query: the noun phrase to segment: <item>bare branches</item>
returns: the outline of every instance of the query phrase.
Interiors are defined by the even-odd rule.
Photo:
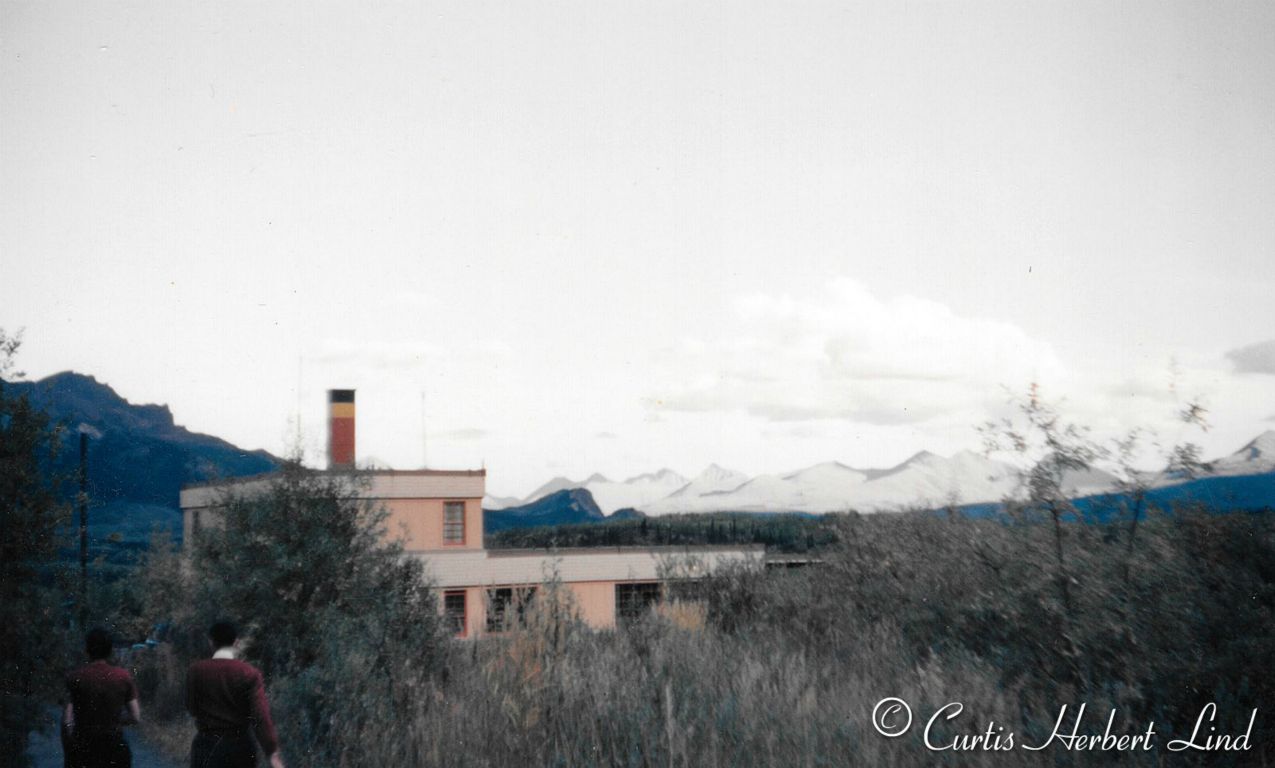
[[[1071,499],[1074,477],[1079,477],[1108,455],[1108,450],[1093,440],[1089,428],[1065,421],[1056,409],[1045,400],[1038,384],[1032,383],[1025,397],[1011,397],[1010,402],[1017,415],[985,424],[980,430],[987,453],[1012,452],[1024,467],[1020,472],[1020,489],[1023,512],[1041,511],[1047,514],[1053,525],[1055,569],[1054,580],[1063,604],[1069,615],[1073,607],[1072,585],[1075,581],[1068,572],[1063,523],[1065,518],[1076,517],[1077,510]]]
[[[18,350],[22,344],[23,329],[19,329],[14,335],[8,335],[3,328],[0,328],[0,379],[18,379],[23,378],[25,374],[21,371],[14,370],[14,362]]]
[[[1179,419],[1185,424],[1198,426],[1203,431],[1207,432],[1211,426],[1206,417],[1208,411],[1202,404],[1197,401],[1193,401],[1187,403],[1179,413]]]

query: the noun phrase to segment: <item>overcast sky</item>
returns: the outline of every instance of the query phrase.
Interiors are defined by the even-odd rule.
[[[1182,399],[1202,397],[1211,410],[1206,454],[1230,452],[1275,422],[1275,4],[1218,2],[916,3],[643,2],[191,3],[0,2],[0,328],[26,330],[19,365],[34,379],[68,368],[94,375],[134,402],[167,402],[179,423],[251,448],[288,451],[300,413],[303,447],[319,461],[324,448],[326,388],[358,388],[359,456],[400,468],[487,466],[489,492],[520,495],[554,474],[626,476],[667,466],[691,475],[712,461],[753,474],[832,460],[886,467],[923,448],[942,453],[980,445],[973,428],[1034,379],[1073,416],[1108,434],[1142,423],[1177,439],[1171,416]]]

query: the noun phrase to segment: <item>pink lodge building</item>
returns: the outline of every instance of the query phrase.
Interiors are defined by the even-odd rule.
[[[763,546],[628,547],[548,550],[530,549],[487,550],[484,545],[482,500],[485,493],[486,470],[424,470],[372,470],[363,472],[358,496],[382,505],[388,511],[387,532],[402,537],[406,556],[420,559],[440,598],[440,611],[450,620],[458,636],[470,637],[504,629],[547,581],[554,580],[566,591],[581,618],[592,627],[604,629],[645,610],[659,600],[669,579],[695,579],[724,566],[762,567],[764,556]],[[224,492],[252,493],[254,488],[264,489],[270,478],[257,477],[226,483],[185,487],[180,494],[185,541],[191,541],[202,524],[214,523]],[[353,390],[332,390],[329,394],[329,469],[335,472],[354,469],[355,425]]]

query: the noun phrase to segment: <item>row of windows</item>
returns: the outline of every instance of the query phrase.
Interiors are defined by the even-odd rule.
[[[524,625],[527,610],[534,604],[538,591],[537,586],[496,588],[485,591],[488,607],[485,624],[487,632],[498,632]],[[658,582],[615,584],[615,615],[618,624],[639,618],[661,599],[662,589]],[[443,599],[444,617],[453,634],[463,636],[466,631],[467,609],[466,592],[462,590],[444,591]]]
[[[502,631],[507,628],[506,621],[517,622],[511,626],[523,623],[526,611],[533,599],[536,591],[536,587],[518,588],[487,589],[488,608],[486,622],[486,631],[491,632]],[[467,603],[465,590],[444,591],[443,599],[444,619],[453,634],[462,636],[466,633],[467,615]]]
[[[443,530],[443,542],[447,545],[463,545],[465,541],[466,528],[465,521],[465,503],[461,501],[446,501],[444,505]],[[191,514],[191,524],[192,534],[198,534],[201,529],[201,510],[193,510]]]

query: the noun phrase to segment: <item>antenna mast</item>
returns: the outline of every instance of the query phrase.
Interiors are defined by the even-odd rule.
[[[420,393],[420,409],[422,457],[422,468],[428,468],[428,456],[427,447],[428,449],[426,426],[426,393],[423,388]]]
[[[294,449],[298,455],[297,457],[300,461],[302,452],[302,394],[303,372],[303,356],[298,354],[298,368],[296,391],[295,432],[295,444]]]

